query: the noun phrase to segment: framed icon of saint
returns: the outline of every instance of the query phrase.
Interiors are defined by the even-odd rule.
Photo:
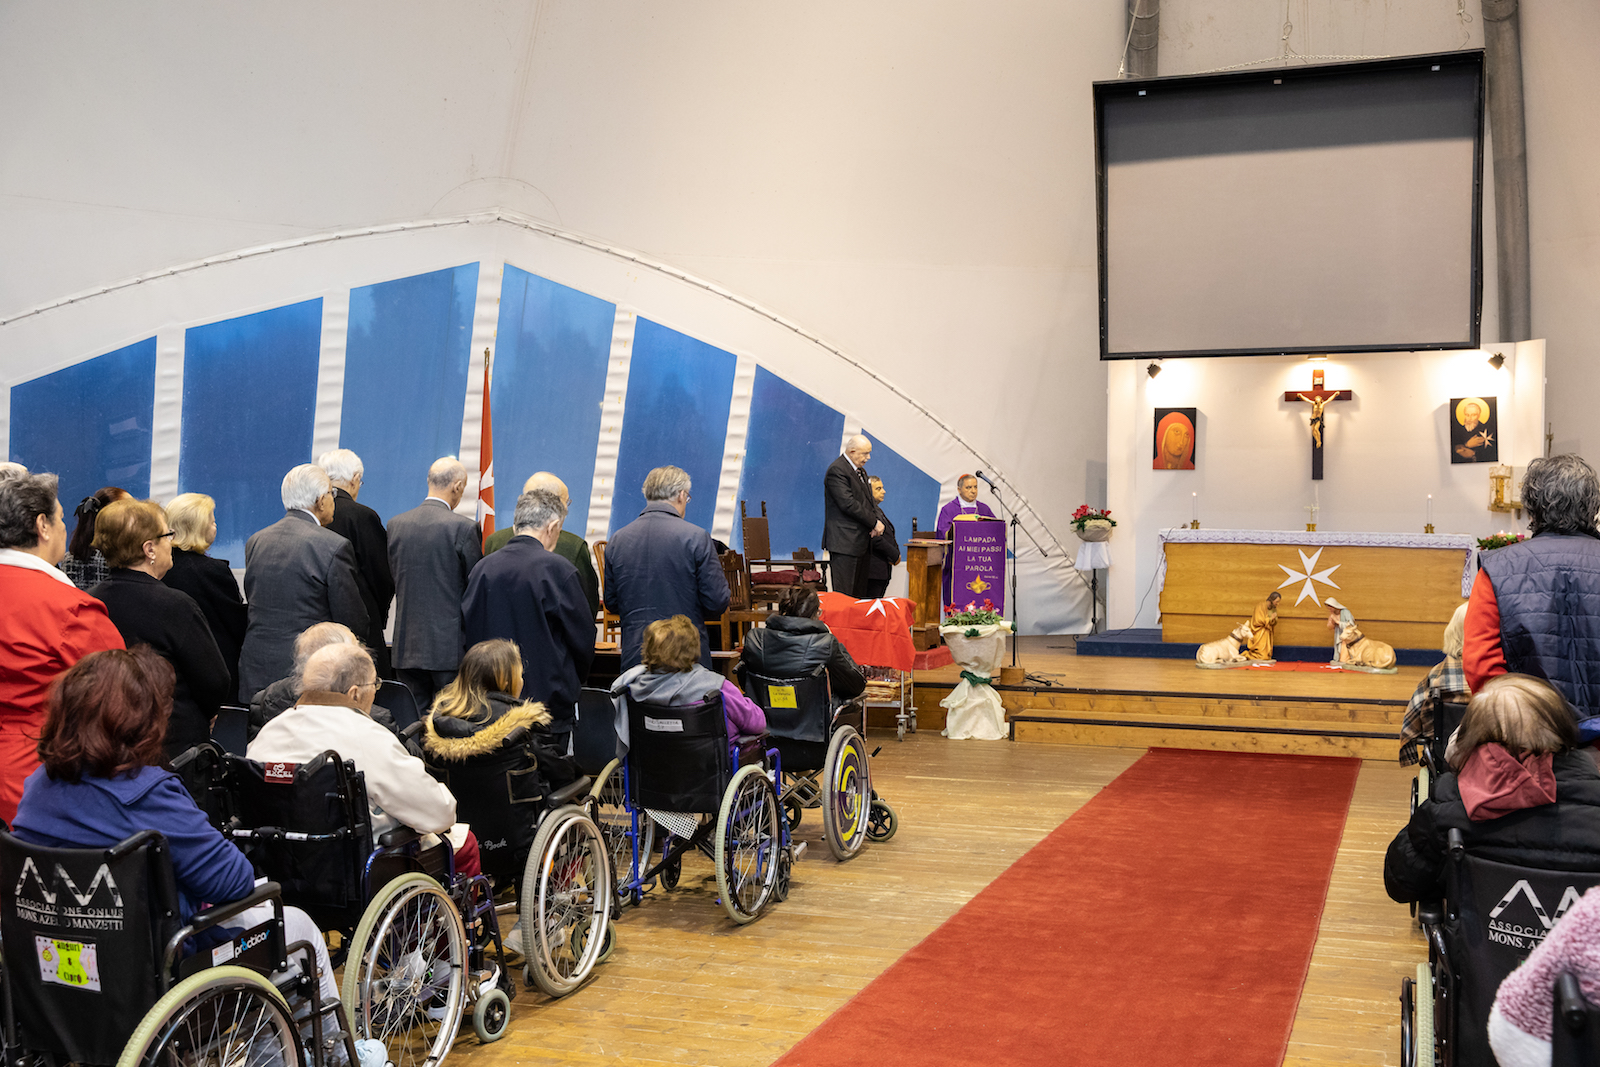
[[[1154,413],[1153,470],[1195,470],[1197,445],[1197,408],[1156,408]]]
[[[1458,397],[1449,401],[1451,463],[1455,464],[1466,463],[1499,463],[1497,397]]]

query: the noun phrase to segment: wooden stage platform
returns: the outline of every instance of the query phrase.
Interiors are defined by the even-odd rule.
[[[1017,662],[1029,673],[1026,685],[998,686],[1015,741],[1130,747],[1162,746],[1395,759],[1404,707],[1428,667],[1402,667],[1392,676],[1333,670],[1200,669],[1190,660],[1075,655],[1072,636],[1020,637]],[[914,675],[919,730],[938,732],[944,725],[944,709],[937,704],[959,680],[959,668],[947,667]]]

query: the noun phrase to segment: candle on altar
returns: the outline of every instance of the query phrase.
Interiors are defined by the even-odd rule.
[[[1432,497],[1430,493],[1427,497],[1427,523],[1431,525],[1433,521],[1433,516]]]
[[[1197,493],[1192,493],[1192,510],[1191,519],[1198,521],[1198,504]]]

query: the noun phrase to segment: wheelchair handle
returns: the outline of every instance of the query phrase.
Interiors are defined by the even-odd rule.
[[[1587,1003],[1582,993],[1579,981],[1571,972],[1563,971],[1559,975],[1555,984],[1556,1010],[1562,1021],[1571,1033],[1580,1033],[1584,1030],[1587,1020]]]
[[[146,844],[152,842],[164,844],[165,838],[159,831],[148,829],[141,831],[130,837],[105,850],[105,857],[107,861],[115,861],[137,850]]]
[[[277,827],[259,827],[251,829],[233,829],[228,832],[231,837],[245,839],[279,839],[298,842],[338,841],[343,835],[336,833],[315,834],[303,832],[287,831]]]

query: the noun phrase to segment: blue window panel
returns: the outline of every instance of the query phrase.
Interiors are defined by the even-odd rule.
[[[736,363],[736,356],[641,317],[637,322],[630,366],[611,520],[612,531],[632,521],[645,506],[641,485],[651,469],[668,464],[688,471],[694,484],[686,519],[708,530],[712,525],[726,439]]]
[[[156,354],[156,341],[153,337],[12,387],[10,406],[10,458],[37,472],[56,472],[60,482],[58,490],[69,531],[75,526],[72,514],[79,501],[103,486],[116,485],[142,499],[149,496]]]
[[[867,465],[868,473],[881,479],[887,496],[881,508],[893,525],[903,554],[912,530],[912,518],[916,517],[920,531],[934,529],[940,505],[939,495],[940,483],[868,431],[864,431],[873,444],[872,456]]]
[[[759,366],[755,376],[739,494],[751,516],[761,514],[761,501],[766,501],[772,551],[777,558],[787,556],[797,547],[804,546],[819,554],[824,517],[823,477],[827,468],[840,453],[845,415]],[[735,542],[742,549],[741,529],[735,522]]]
[[[180,491],[205,493],[215,498],[218,535],[210,553],[242,568],[246,538],[282,517],[281,481],[291,467],[310,462],[320,349],[322,299],[303,302],[186,330],[179,478]]]
[[[494,423],[494,454],[497,489],[497,527],[509,526],[515,501],[526,478],[541,469],[554,473],[568,485],[571,506],[563,528],[585,537],[616,305],[507,265],[503,275],[491,393]]]
[[[474,263],[351,290],[339,443],[362,457],[364,469],[361,501],[386,520],[420,503],[427,493],[426,470],[437,458],[459,452],[470,359],[479,264]]]

